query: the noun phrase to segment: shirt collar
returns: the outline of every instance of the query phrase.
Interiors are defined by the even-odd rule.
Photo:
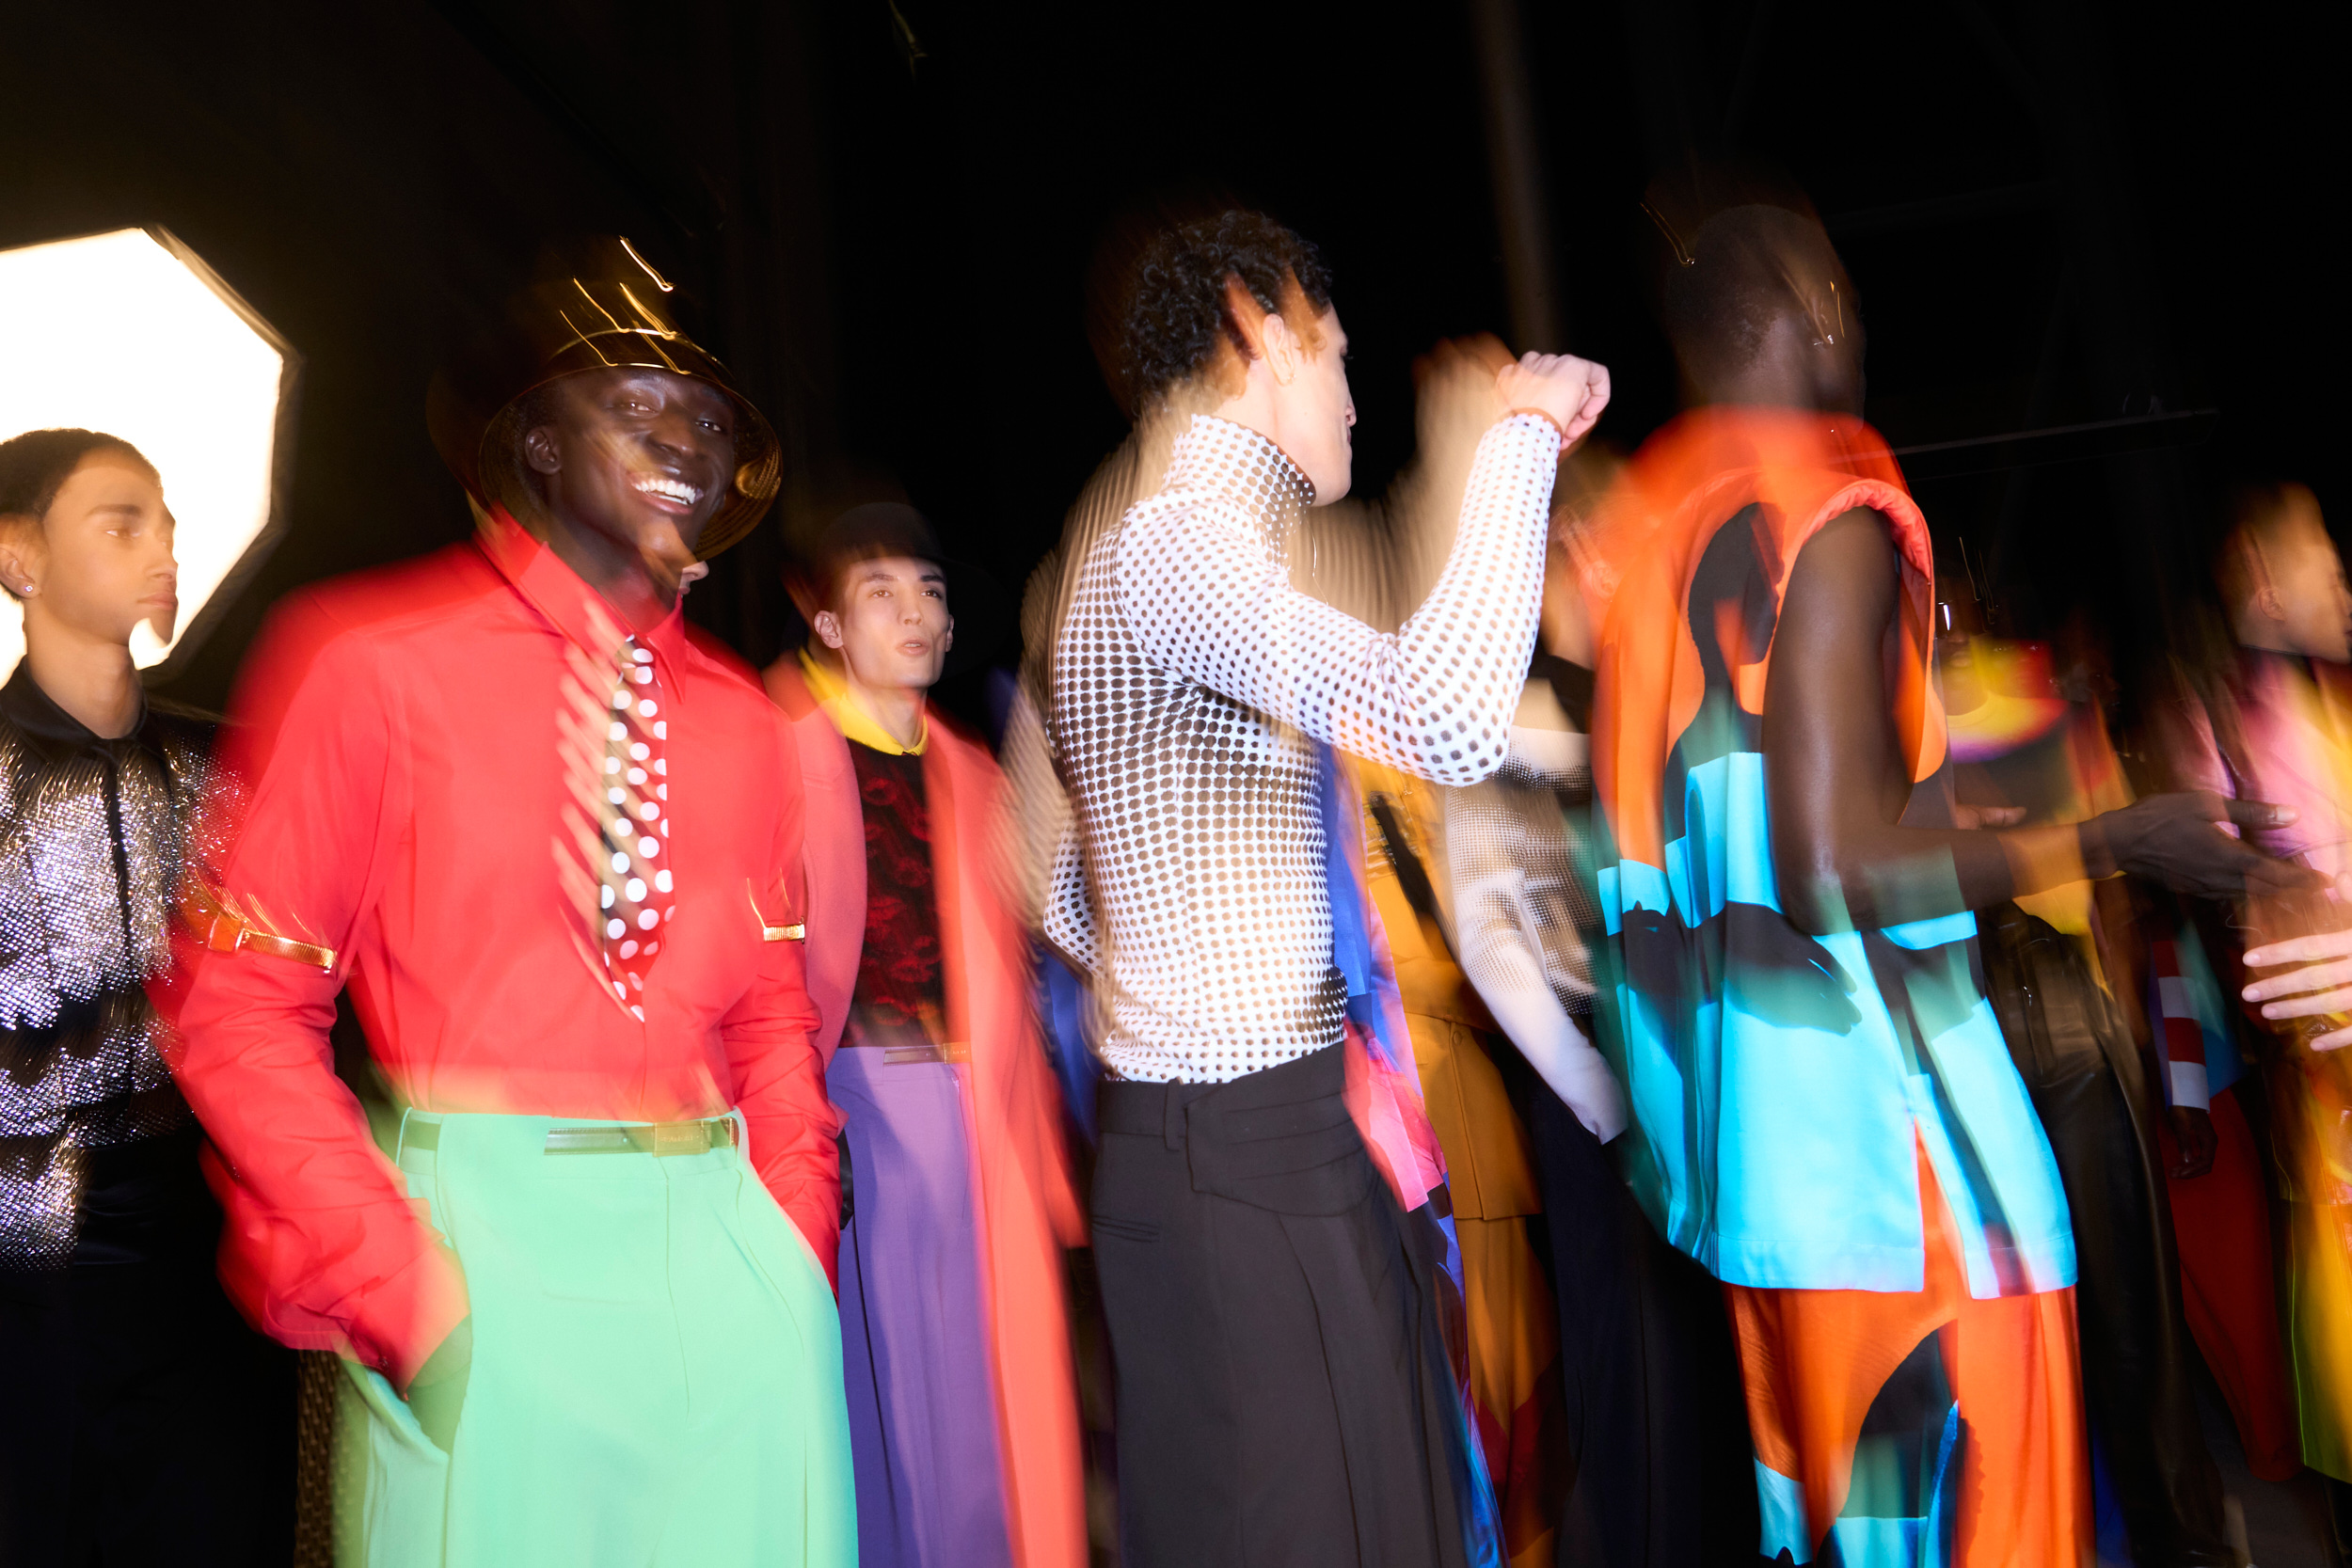
[[[831,668],[814,657],[805,645],[798,655],[812,695],[845,738],[886,755],[922,755],[928,747],[928,713],[924,718],[922,731],[913,746],[902,745],[876,720],[845,683]]]
[[[31,674],[29,658],[23,658],[0,690],[0,715],[25,736],[69,751],[86,749],[103,752],[140,741],[148,721],[149,711],[142,688],[138,719],[127,736],[115,739],[101,737],[54,702]]]
[[[601,664],[613,662],[620,641],[632,636],[631,628],[594,589],[541,541],[523,529],[503,507],[492,507],[476,535],[482,550],[522,597],[560,632]],[[652,628],[633,633],[636,644],[654,653],[660,677],[673,704],[683,700],[678,665],[687,650],[682,594],[671,611]]]
[[[1314,487],[1303,471],[1269,438],[1249,427],[1201,413],[1174,445],[1168,485],[1207,491],[1240,507],[1268,547],[1279,549],[1303,511],[1314,502]]]

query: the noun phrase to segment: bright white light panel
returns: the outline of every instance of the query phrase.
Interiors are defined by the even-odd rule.
[[[0,317],[8,323],[0,367],[0,440],[30,429],[76,426],[112,433],[137,446],[156,466],[176,524],[180,612],[173,643],[164,643],[143,624],[133,640],[134,657],[142,668],[160,663],[269,522],[278,413],[285,365],[283,355],[203,277],[144,230],[128,230],[0,252]],[[23,651],[21,612],[11,598],[0,611],[0,675],[15,667]]]

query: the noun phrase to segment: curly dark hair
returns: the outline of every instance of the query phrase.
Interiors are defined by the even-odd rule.
[[[1330,306],[1330,275],[1315,245],[1263,214],[1234,209],[1168,230],[1149,244],[1136,261],[1119,335],[1120,392],[1127,406],[1139,412],[1162,402],[1171,388],[1211,366],[1223,341],[1247,356],[1247,342],[1228,309],[1225,289],[1228,277],[1238,277],[1263,309],[1279,312],[1293,282],[1318,316]]]

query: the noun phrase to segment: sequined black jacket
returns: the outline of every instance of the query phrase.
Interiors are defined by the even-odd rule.
[[[211,723],[151,702],[131,736],[103,740],[51,701],[23,664],[0,690],[0,1271],[64,1266],[82,1239],[91,1167],[119,1149],[189,1128],[191,1117],[158,1051],[158,1020],[143,988],[167,957],[166,922],[210,775]]]

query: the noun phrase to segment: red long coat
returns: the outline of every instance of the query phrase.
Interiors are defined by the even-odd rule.
[[[969,1043],[972,1096],[968,1105],[984,1285],[991,1292],[999,1431],[1014,1560],[1024,1568],[1083,1568],[1087,1553],[1077,1399],[1064,1302],[1061,1248],[1085,1244],[1085,1225],[1061,1131],[1057,1094],[1031,999],[1026,929],[1003,899],[989,857],[997,840],[1003,777],[986,749],[934,720],[924,754],[949,1037]],[[837,1048],[851,1000],[866,922],[866,881],[862,805],[848,745],[808,689],[794,655],[767,669],[766,689],[793,725],[804,788],[804,881],[796,916],[806,924],[807,989],[822,1018],[816,1041],[826,1063]]]

